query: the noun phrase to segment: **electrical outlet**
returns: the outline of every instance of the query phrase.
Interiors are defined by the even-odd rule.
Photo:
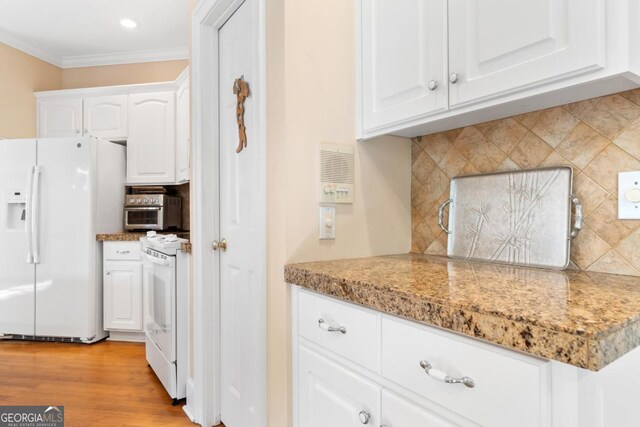
[[[640,172],[620,172],[618,175],[618,219],[640,219]]]

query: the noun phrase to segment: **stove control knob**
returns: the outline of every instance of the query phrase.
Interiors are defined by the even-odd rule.
[[[149,199],[148,198],[144,198],[144,204],[148,204],[149,203]]]

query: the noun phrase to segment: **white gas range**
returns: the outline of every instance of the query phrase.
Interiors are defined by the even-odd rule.
[[[140,240],[144,263],[143,267],[144,275],[143,283],[146,290],[147,302],[145,321],[146,343],[146,357],[149,364],[173,399],[173,404],[186,397],[187,353],[187,320],[188,280],[179,280],[180,277],[188,277],[187,272],[181,272],[175,259],[182,243],[188,241],[172,235],[158,235],[152,231]]]

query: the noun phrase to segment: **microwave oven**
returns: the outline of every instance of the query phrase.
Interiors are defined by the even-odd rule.
[[[180,197],[170,196],[162,194],[136,194],[134,195],[126,195],[124,210],[124,226],[125,230],[173,230],[182,228],[182,205]]]

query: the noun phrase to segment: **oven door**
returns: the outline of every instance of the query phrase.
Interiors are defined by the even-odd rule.
[[[170,362],[176,361],[176,292],[175,257],[162,258],[143,252],[144,264],[144,287],[146,291],[145,329],[147,335],[157,346]]]
[[[163,207],[125,207],[125,230],[163,230]]]

